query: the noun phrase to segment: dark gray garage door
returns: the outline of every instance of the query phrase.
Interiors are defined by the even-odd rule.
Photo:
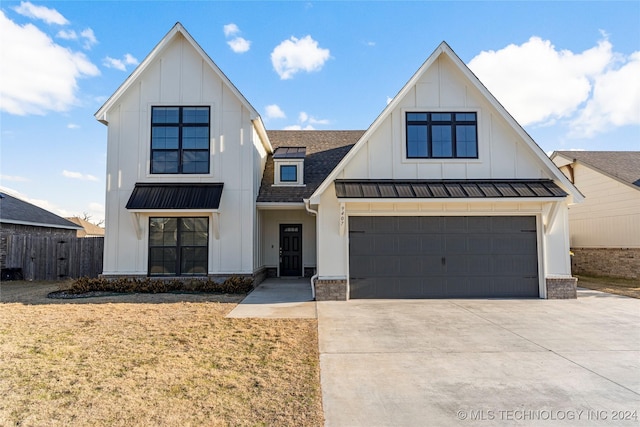
[[[442,298],[505,297],[538,297],[537,233],[535,217],[349,217],[349,238],[350,298]]]

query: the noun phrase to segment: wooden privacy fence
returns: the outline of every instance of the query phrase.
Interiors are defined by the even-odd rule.
[[[95,277],[102,273],[103,261],[104,237],[86,238],[65,238],[46,236],[12,235],[7,237],[6,267],[14,269],[18,268],[22,270],[23,280],[59,280],[86,276]]]

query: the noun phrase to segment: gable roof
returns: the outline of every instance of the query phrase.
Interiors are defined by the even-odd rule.
[[[640,151],[555,151],[551,157],[552,160],[559,156],[565,159],[569,164],[575,162],[583,164],[610,177],[624,184],[629,185],[636,189],[640,190]]]
[[[257,202],[295,203],[302,203],[304,198],[308,198],[325,179],[338,163],[349,151],[364,132],[363,130],[331,131],[322,131],[312,130],[304,131],[276,130],[267,132],[274,149],[290,147],[306,147],[306,153],[304,161],[304,186],[274,186],[274,166],[273,155],[268,156],[259,191]]]
[[[83,228],[63,218],[37,206],[4,193],[0,193],[0,223],[4,223],[63,229],[71,229],[76,230]]]
[[[584,197],[535,142],[531,137],[496,99],[451,48],[444,40],[428,58],[375,120],[352,149],[339,163],[310,197],[312,204],[316,204],[320,196],[337,177],[344,168],[371,136],[398,106],[409,92],[417,83],[422,76],[438,59],[442,55],[446,56],[504,119],[546,167],[550,173],[572,197],[574,202],[581,202]]]
[[[130,87],[139,76],[147,69],[150,64],[164,49],[174,38],[180,35],[190,44],[215,73],[235,95],[251,113],[251,120],[259,118],[259,114],[242,94],[187,31],[179,21],[172,28],[136,68],[94,115],[99,121],[105,124],[108,124],[107,112]]]

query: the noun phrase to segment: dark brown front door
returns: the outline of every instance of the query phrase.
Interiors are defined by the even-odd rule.
[[[302,276],[302,228],[301,224],[280,224],[280,247],[279,251],[280,265],[280,276]]]

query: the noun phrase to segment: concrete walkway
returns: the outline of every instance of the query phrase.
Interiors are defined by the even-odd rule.
[[[271,278],[264,281],[257,287],[225,317],[232,318],[317,318],[316,303],[312,298],[310,282],[308,278],[294,279]]]
[[[640,300],[591,291],[580,291],[578,300],[354,300],[347,302],[317,302],[322,395],[326,426],[460,426],[483,425],[562,426],[630,426],[639,424],[640,408]]]

